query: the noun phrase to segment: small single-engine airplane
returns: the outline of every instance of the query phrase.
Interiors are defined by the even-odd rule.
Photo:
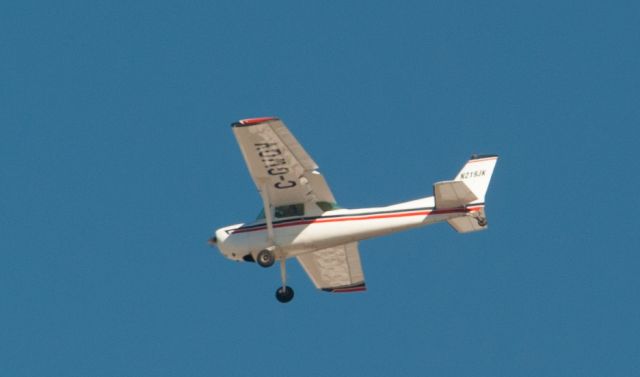
[[[263,208],[256,221],[228,226],[217,230],[209,243],[218,247],[222,254],[231,260],[253,262],[263,267],[271,267],[277,259],[280,263],[282,284],[276,291],[276,299],[284,304],[294,297],[293,289],[286,285],[286,260],[295,257],[318,289],[330,292],[356,292],[366,290],[358,249],[358,241],[404,230],[446,221],[458,232],[465,233],[487,229],[484,199],[498,157],[494,155],[473,155],[453,180],[437,182],[433,187],[433,196],[383,207],[352,209],[346,209],[339,207],[324,178],[318,171],[318,166],[279,118],[265,117],[242,120],[231,125],[250,172],[263,201]]]

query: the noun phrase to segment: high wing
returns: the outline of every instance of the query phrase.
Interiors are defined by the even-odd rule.
[[[319,201],[335,203],[335,199],[323,176],[317,170],[318,166],[280,119],[267,117],[242,120],[231,125],[250,173],[265,203],[265,207]],[[347,292],[362,291],[366,289],[357,244],[354,242],[347,244],[319,250],[312,253],[302,255],[297,258],[317,288],[332,292]],[[265,211],[267,215],[267,226],[270,227],[269,211]]]
[[[325,291],[332,292],[353,292],[366,290],[363,273],[360,261],[357,242],[348,243],[334,247],[323,249],[296,257],[316,287]]]
[[[263,118],[245,119],[231,125],[250,173],[259,191],[268,196],[269,204],[274,206],[297,203],[321,201],[336,203],[333,195],[322,175],[317,170],[318,166],[287,128],[280,119],[267,117]]]

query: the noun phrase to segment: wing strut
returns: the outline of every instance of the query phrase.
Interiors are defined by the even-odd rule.
[[[272,216],[270,208],[271,207],[267,190],[267,182],[263,181],[260,188],[259,192],[261,197],[263,201],[264,211],[267,228],[268,236],[268,240],[271,245],[273,245],[274,233],[273,231]]]

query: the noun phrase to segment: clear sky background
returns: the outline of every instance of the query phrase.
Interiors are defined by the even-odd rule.
[[[640,267],[638,148],[640,117],[640,7],[637,1],[587,2],[379,2],[235,1],[208,2],[8,1],[0,3],[0,376],[495,376],[633,376],[640,370]],[[279,115],[319,164],[341,206],[352,208],[382,205],[431,195],[433,182],[452,178],[472,153],[497,153],[500,158],[487,198],[490,230],[462,236],[443,224],[360,243],[368,287],[367,293],[334,295],[316,291],[297,263],[291,263],[289,281],[296,291],[295,301],[283,306],[274,299],[280,271],[231,262],[205,243],[215,228],[255,218],[261,203],[228,124],[241,118]]]

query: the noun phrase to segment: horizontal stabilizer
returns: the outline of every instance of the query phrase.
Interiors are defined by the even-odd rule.
[[[435,205],[437,209],[461,207],[478,199],[465,183],[461,181],[442,181],[434,184],[434,189]]]
[[[466,233],[478,231],[482,230],[487,229],[486,217],[483,209],[478,210],[480,211],[474,212],[474,216],[466,216],[458,217],[447,220],[447,221],[457,232],[462,233]],[[479,225],[479,220],[483,225]]]

